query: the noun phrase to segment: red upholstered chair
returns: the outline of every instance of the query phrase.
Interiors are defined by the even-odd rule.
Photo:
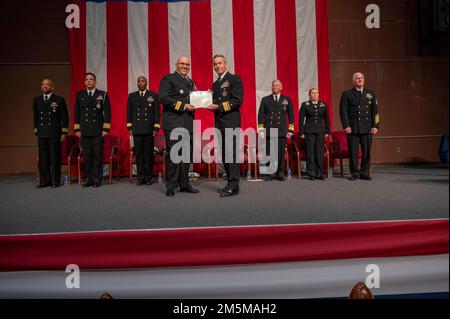
[[[252,165],[253,167],[253,174],[255,179],[257,179],[258,175],[258,168],[259,160],[257,156],[257,150],[256,145],[252,144],[251,145],[247,144],[244,144],[244,156],[243,163],[240,165],[241,169],[241,175],[245,176],[248,171],[252,172]]]
[[[334,161],[339,159],[340,165],[340,169],[341,177],[344,177],[343,159],[349,159],[349,152],[348,147],[347,136],[346,131],[342,130],[333,132],[332,132],[331,155],[331,166],[334,167]],[[358,151],[358,158],[362,158],[362,152],[360,148]]]
[[[327,173],[327,177],[330,178],[330,171],[331,153],[331,137],[329,134],[328,137],[325,137],[325,146],[324,157],[325,165]]]
[[[77,165],[77,159],[79,147],[79,138],[75,135],[67,135],[65,139],[62,144],[61,151],[61,166],[68,166],[68,184],[71,185],[72,170],[72,166]]]
[[[245,145],[244,148],[245,159],[243,168],[247,168],[248,169],[244,172],[248,171],[252,172],[252,165],[253,167],[253,174],[255,179],[258,179],[258,167],[260,166],[261,162],[261,161],[258,155],[258,150],[256,146],[257,145],[251,144],[253,145]],[[288,147],[288,143],[286,143],[284,155],[285,167],[286,173],[289,167],[290,168],[291,159],[291,155],[288,150],[289,146]]]
[[[136,164],[136,156],[134,152],[135,150],[134,146],[131,146],[131,142],[130,141],[129,159],[129,179],[131,184],[133,181],[133,165]]]
[[[71,165],[76,165],[77,161],[77,157],[79,150],[79,138],[74,135],[67,135],[64,140],[61,144],[61,154],[60,152],[61,160],[61,167],[67,166],[68,174],[68,184],[71,185],[71,175],[72,177]],[[37,165],[37,178],[39,183],[40,178],[39,163],[39,156],[36,161]]]
[[[214,170],[215,174],[215,179],[218,180],[218,171],[217,164],[216,166],[214,155],[215,157],[215,149],[213,141],[203,140],[201,142],[201,149],[202,154],[204,149],[206,146],[207,150],[208,161],[204,161],[203,154],[202,155],[202,162],[200,163],[194,163],[194,171],[201,174],[206,172],[208,177],[208,180],[211,180],[212,173]],[[197,151],[199,150],[194,150]]]
[[[154,137],[154,167],[157,165],[162,165],[162,173],[164,177],[165,171],[165,139],[163,134],[160,134]],[[134,147],[130,147],[129,163],[129,175],[130,183],[134,182],[133,181],[133,175],[132,166],[136,163],[136,159]]]
[[[154,143],[154,162],[153,169],[158,171],[158,167],[162,167],[161,169],[164,181],[165,179],[165,170],[166,160],[165,162],[166,154],[166,143],[164,134],[159,134],[155,136]]]
[[[296,167],[299,180],[302,176],[301,171],[301,161],[306,161],[306,149],[305,140],[301,138],[298,134],[295,134],[291,139],[287,141],[288,150],[291,156],[291,161],[292,163],[296,162]],[[293,174],[295,171],[295,169],[292,169]]]
[[[116,175],[119,181],[120,179],[120,175],[119,144],[120,140],[118,136],[107,135],[104,137],[103,158],[103,164],[109,164],[109,183],[112,184],[113,169],[115,163],[116,169]],[[78,184],[81,184],[81,178],[82,172],[81,167],[84,163],[84,158],[82,149],[81,148],[78,157]]]

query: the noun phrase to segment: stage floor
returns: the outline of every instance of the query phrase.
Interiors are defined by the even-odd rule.
[[[137,187],[124,178],[96,189],[92,188],[84,189],[77,184],[55,188],[35,189],[36,176],[0,176],[0,234],[26,234],[141,229],[182,228],[228,226],[321,223],[449,218],[449,166],[384,166],[373,168],[374,181],[370,182],[359,180],[352,183],[345,178],[335,177],[325,181],[314,181],[293,179],[285,182],[249,182],[242,179],[240,195],[228,198],[220,198],[215,190],[226,183],[222,180],[210,182],[205,178],[191,184],[200,190],[199,194],[176,193],[175,197],[166,198],[164,183]]]

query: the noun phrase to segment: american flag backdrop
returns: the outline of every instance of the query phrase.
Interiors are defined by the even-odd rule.
[[[72,103],[76,91],[84,88],[84,74],[91,71],[97,75],[97,88],[106,90],[110,96],[112,109],[111,134],[121,136],[121,150],[126,162],[129,143],[126,121],[126,102],[128,93],[136,90],[136,78],[141,75],[148,76],[150,90],[158,91],[160,79],[166,74],[174,71],[177,57],[184,54],[191,57],[191,76],[200,91],[210,89],[215,78],[211,58],[215,54],[223,54],[227,57],[229,70],[242,78],[244,89],[244,101],[242,109],[242,128],[257,127],[257,114],[261,98],[271,93],[271,81],[277,77],[283,84],[283,94],[290,96],[294,104],[296,132],[298,129],[298,108],[302,102],[308,99],[308,89],[318,86],[322,101],[327,102],[331,112],[331,102],[328,39],[328,0],[217,0],[195,1],[98,1],[74,1],[80,6],[81,27],[70,31],[72,66]],[[212,113],[206,110],[198,110],[195,119],[201,119],[203,129],[214,125]]]

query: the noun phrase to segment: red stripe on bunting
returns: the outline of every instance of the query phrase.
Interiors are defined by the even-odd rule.
[[[127,113],[126,109],[128,92],[128,19],[127,2],[106,2],[106,32],[107,54],[107,76],[108,94],[111,101],[111,129],[110,133],[120,137],[121,162],[121,174],[125,174],[129,166],[129,157],[127,154],[130,147],[130,141],[126,123],[127,119]]]
[[[281,226],[262,226],[219,228],[109,232],[33,235],[0,236],[0,271],[65,269],[68,264],[76,264],[82,269],[104,269],[203,266],[235,264],[287,262],[295,261],[411,256],[448,253],[449,245],[448,219],[436,220],[348,223]]]
[[[294,111],[295,127],[297,131],[299,127],[298,109],[299,107],[298,100],[298,79],[297,56],[296,23],[296,7],[295,0],[275,0],[275,25],[276,35],[277,73],[278,79],[282,81],[283,85],[283,94],[289,96],[292,100]]]
[[[149,50],[148,48],[149,56],[149,89],[155,92],[159,92],[159,84],[162,77],[170,72],[169,49],[168,13],[167,3],[162,3],[153,1],[148,3],[148,40]]]
[[[168,14],[168,7],[167,3],[153,1],[148,3],[148,41],[149,49],[148,47],[149,57],[149,89],[154,92],[158,93],[160,81],[164,76],[170,72],[169,43]],[[162,105],[160,105],[160,118],[162,123]],[[159,130],[159,134],[163,134],[163,130]]]
[[[242,130],[251,127],[256,128],[256,90],[255,67],[255,51],[254,28],[254,16],[253,1],[247,1],[233,0],[233,27],[235,73],[240,77],[243,83],[244,95],[243,104],[241,108],[242,120]]]
[[[211,13],[211,5],[209,1],[205,2],[190,2],[190,31],[192,78],[195,82],[198,90],[205,90],[212,89],[213,76],[212,57],[212,36]],[[203,130],[209,127],[214,127],[214,115],[212,111],[204,109],[200,109],[195,112],[195,120],[201,120],[202,130]]]
[[[80,28],[76,29],[77,28],[70,29],[69,33],[70,37],[71,65],[72,74],[71,79],[71,87],[70,98],[71,106],[70,127],[73,127],[74,111],[75,98],[76,92],[85,88],[84,81],[84,76],[86,72],[86,51],[87,53],[86,44],[86,3],[83,1],[74,1],[74,4],[78,5],[80,10]]]
[[[320,97],[321,100],[327,102],[330,120],[330,130],[333,131],[333,115],[330,74],[329,53],[328,19],[328,0],[315,0],[316,18],[317,51],[318,69],[318,78]]]

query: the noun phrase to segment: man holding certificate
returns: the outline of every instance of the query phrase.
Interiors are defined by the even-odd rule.
[[[190,93],[195,90],[195,84],[188,76],[190,69],[190,59],[186,56],[182,56],[177,59],[176,67],[176,71],[163,77],[160,83],[159,94],[160,102],[164,105],[162,124],[165,135],[167,154],[166,160],[167,196],[175,196],[174,189],[179,186],[180,192],[193,193],[200,192],[190,186],[188,177],[190,162],[192,160],[193,128],[194,113],[195,107],[190,104]],[[189,161],[184,160],[178,163],[174,162],[171,157],[171,148],[181,140],[186,131],[189,133],[190,147]],[[172,131],[180,128],[185,130],[179,130],[178,139],[173,140],[170,138]],[[187,154],[177,154],[182,156]]]
[[[233,137],[233,143],[226,143],[226,129],[233,129],[240,128],[241,124],[241,116],[240,109],[243,99],[243,88],[242,83],[239,77],[228,72],[227,67],[227,63],[223,55],[214,55],[213,62],[214,69],[219,78],[213,84],[213,103],[207,107],[214,112],[216,128],[221,132],[222,138],[222,161],[225,167],[228,183],[224,188],[219,190],[220,196],[223,197],[238,195],[239,191],[240,170],[237,156],[239,156],[236,151],[236,144],[240,142],[237,136]]]

